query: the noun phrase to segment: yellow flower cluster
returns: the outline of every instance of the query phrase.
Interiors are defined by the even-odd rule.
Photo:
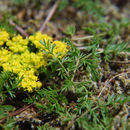
[[[21,53],[27,50],[28,40],[27,39],[23,39],[22,36],[19,35],[14,37],[13,36],[12,40],[8,40],[6,44],[8,47],[9,45],[9,49],[14,53]]]
[[[9,35],[3,28],[0,32],[0,43],[1,47],[7,40],[8,42],[9,36]]]
[[[67,51],[68,53],[68,48],[67,44],[64,43],[60,41],[55,41],[51,44],[53,45],[54,43],[56,45],[53,51],[54,56],[55,56],[61,59],[65,54],[66,56]]]
[[[52,47],[55,43],[55,47],[53,51],[54,56],[59,57],[57,58],[62,58],[68,51],[67,47],[68,48],[67,44],[60,41],[52,41],[52,37],[47,36],[49,35],[44,34],[44,35],[40,33],[42,32],[37,32],[34,36],[30,36],[29,39],[38,49],[39,47],[41,51],[44,50],[48,52],[47,48],[46,50],[45,48],[40,42],[41,38],[43,40],[45,40],[46,44],[49,40],[49,45],[50,43]]]
[[[47,65],[47,61],[48,61],[47,57],[43,52],[43,51],[45,48],[40,42],[40,40],[49,41],[52,45],[55,44],[55,47],[53,52],[55,57],[61,58],[66,54],[68,50],[67,47],[68,47],[67,44],[59,41],[52,41],[52,38],[45,34],[40,34],[42,33],[38,32],[34,35],[28,37],[30,38],[23,39],[23,37],[19,35],[11,38],[9,34],[9,33],[4,30],[0,30],[0,66],[2,66],[5,72],[6,71],[10,71],[19,75],[19,77],[24,76],[20,85],[21,87],[19,88],[23,88],[24,91],[32,92],[35,88],[40,88],[42,85],[40,81],[38,81],[38,75],[36,75],[36,73],[38,69],[39,68]],[[29,44],[31,41],[31,44],[35,45],[36,49],[38,49],[38,51],[36,52],[30,51],[29,48]],[[3,44],[5,43],[6,45]]]
[[[44,39],[47,43],[49,39],[49,42],[52,42],[52,38],[45,34],[40,33],[42,32],[37,32],[34,36],[30,36],[29,39],[31,42],[35,44],[36,48],[43,48],[43,46],[40,42],[40,40],[43,40]]]

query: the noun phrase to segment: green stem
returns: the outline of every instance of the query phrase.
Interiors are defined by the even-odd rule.
[[[91,56],[91,53],[89,53],[89,54],[83,57],[82,60],[87,58]]]
[[[52,53],[51,53],[58,62],[60,65],[64,70],[68,78],[69,77],[71,76],[69,74],[63,65],[57,57]]]
[[[73,82],[75,75],[76,72],[78,68],[79,62],[81,60],[77,59],[76,68],[74,71],[73,76],[71,80]]]
[[[68,78],[69,77],[71,76],[69,74],[63,65],[57,57],[56,57],[58,62],[59,62],[60,65],[64,70]]]

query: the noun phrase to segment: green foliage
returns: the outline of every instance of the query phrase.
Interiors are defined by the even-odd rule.
[[[26,0],[13,0],[13,4],[18,6],[19,5],[24,5],[26,2]]]
[[[45,123],[44,125],[36,127],[39,129],[37,130],[54,130],[54,128],[50,126],[49,127],[49,123]]]
[[[19,84],[22,80],[23,77],[20,78],[15,75],[12,75],[11,72],[5,71],[6,72],[1,72],[0,75],[0,95],[2,100],[4,100],[5,97],[6,99],[7,94],[9,94],[11,98],[15,97],[15,91],[13,91],[17,89]]]
[[[60,59],[53,54],[55,48],[55,44],[51,45],[49,41],[41,41],[46,50],[42,53],[47,54],[51,54],[46,67],[42,67],[38,70],[44,78],[42,80],[43,84],[43,88],[33,93],[28,93],[26,98],[25,98],[20,102],[25,102],[29,104],[34,103],[39,113],[48,113],[54,115],[56,121],[61,123],[56,125],[66,129],[72,129],[71,126],[76,125],[79,129],[83,129],[87,130],[91,129],[96,130],[108,130],[112,129],[113,117],[114,112],[122,108],[123,105],[127,103],[129,99],[126,94],[113,93],[113,91],[105,97],[98,98],[99,91],[102,86],[100,85],[101,79],[99,75],[99,67],[102,61],[104,66],[109,61],[115,56],[119,55],[123,52],[130,52],[130,48],[128,48],[128,43],[123,42],[117,39],[117,37],[124,33],[125,28],[128,28],[130,24],[129,20],[125,19],[118,21],[113,19],[109,22],[97,21],[92,23],[87,23],[86,27],[83,27],[85,34],[93,36],[83,41],[85,50],[81,51],[71,43],[69,39],[66,38],[62,40],[68,44],[70,49],[66,56]],[[15,93],[20,82],[21,82],[22,78],[19,79],[16,75],[13,75],[9,72],[3,72],[1,68],[0,73],[0,97],[4,102],[8,94],[11,98],[15,97]],[[94,14],[98,17],[104,15],[101,11],[99,0],[72,0],[73,7],[80,9],[87,12],[90,16]],[[0,108],[0,119],[6,118],[5,123],[1,124],[0,123],[0,127],[4,129],[9,129],[14,128],[15,122],[13,118],[7,118],[9,111],[14,111],[14,107],[5,105],[4,106],[2,101]],[[37,127],[39,130],[54,129],[56,128],[49,121]],[[75,34],[76,30],[74,26],[68,26],[68,27],[65,33],[71,37]],[[59,4],[59,11],[63,10],[70,2],[67,0],[61,0]],[[29,43],[29,51],[32,52],[38,51],[36,47],[33,44]],[[48,2],[52,2],[52,0],[48,0]],[[100,71],[104,71],[102,67]],[[124,125],[124,130],[127,126]],[[82,42],[80,39],[78,43]],[[52,55],[55,58],[51,58]],[[16,0],[14,1],[21,2]],[[123,39],[121,36],[121,40]]]
[[[122,28],[129,27],[130,26],[130,22],[129,19],[125,18],[122,18],[121,21],[120,27]]]
[[[93,42],[93,44],[94,46],[94,42],[98,42],[96,43],[102,42],[102,45],[99,44],[99,46],[102,46],[104,55],[104,59],[105,61],[109,61],[112,57],[114,55],[118,55],[122,53],[120,52],[129,52],[129,50],[128,43],[122,42],[115,39],[116,36],[119,36],[122,30],[123,29],[129,26],[130,25],[128,21],[126,19],[122,19],[121,22],[119,22],[116,20],[112,20],[112,22],[110,23],[105,22],[104,24],[104,22],[102,23],[103,22],[97,23],[99,22],[95,23],[88,23],[87,27],[82,28],[86,31],[87,34],[92,35],[93,35],[95,40],[96,41],[91,41],[89,44]],[[88,46],[88,43],[85,44],[87,44],[85,48],[87,49],[85,50],[87,50],[92,47],[93,49],[93,47],[92,45]],[[108,37],[107,39],[109,40],[106,40],[106,38],[107,36]]]
[[[56,45],[54,43],[52,46],[49,40],[47,42],[44,40],[43,42],[41,39],[40,43],[41,41],[41,44],[43,44],[46,50],[47,49],[49,51],[44,51],[44,53],[48,54],[52,54],[54,57],[53,51]]]
[[[74,7],[79,8],[80,8],[84,11],[91,15],[93,14],[94,15],[97,17],[102,17],[100,16],[104,15],[104,13],[103,8],[102,8],[99,0],[75,0],[74,5]]]
[[[9,130],[14,128],[16,121],[12,118],[8,116],[9,112],[14,111],[14,107],[10,105],[0,105],[0,121],[3,119],[5,119],[5,121],[4,125],[0,123],[0,128],[3,129]]]
[[[67,34],[71,36],[72,37],[75,33],[76,29],[75,26],[68,26],[65,32]]]
[[[53,89],[49,87],[48,86],[46,90],[45,88],[37,92],[38,93],[34,95],[36,96],[29,97],[31,98],[25,100],[26,102],[31,103],[35,103],[35,104],[41,111],[45,112],[52,113],[52,112],[58,114],[65,111],[64,110],[64,109],[60,103],[61,102],[67,104],[67,101],[63,94],[59,94],[58,90],[54,85],[54,89]],[[44,102],[46,99],[46,105],[42,104],[43,100]]]
[[[13,21],[18,22],[14,17],[15,16],[10,15],[10,14],[5,12],[2,17],[1,21],[0,22],[0,29],[4,29],[3,28],[12,35],[16,33],[15,29],[13,28],[15,27],[9,26],[9,19],[12,19]]]
[[[118,55],[122,52],[128,52],[128,43],[119,43],[115,44],[112,43],[108,44],[106,48],[105,47],[104,52],[105,56],[104,57],[105,61],[109,61],[112,57],[112,54],[114,54]]]
[[[97,97],[97,102],[94,103],[91,99],[90,101],[87,96],[83,96],[79,98],[78,103],[79,105],[77,111],[78,111],[80,115],[78,119],[76,120],[79,126],[79,127],[83,128],[87,130],[91,128],[92,129],[100,129],[98,130],[107,129],[111,129],[112,117],[111,113],[109,113],[108,106],[109,106],[113,105],[116,109],[118,105],[123,104],[123,103],[128,101],[128,98],[127,98],[122,95],[114,96],[115,95],[110,95],[109,94],[107,103],[103,101],[102,101],[98,98]],[[83,110],[87,110],[86,111],[82,113],[81,111]]]
[[[92,76],[94,80],[98,80],[98,74],[96,70],[97,66],[98,68],[98,64],[97,64],[99,59],[98,58],[99,54],[95,52],[98,47],[99,40],[95,41],[95,39],[92,40],[92,45],[89,46],[88,51],[89,53],[91,50],[91,54],[86,55],[80,52],[76,47],[71,44],[71,51],[69,51],[68,56],[64,57],[62,58],[64,59],[59,59],[56,57],[52,60],[50,60],[50,63],[48,65],[49,68],[53,68],[54,67],[54,63],[59,63],[59,65],[56,65],[55,71],[57,71],[59,76],[62,78],[60,79],[64,79],[64,78],[68,80],[68,79],[70,80],[74,75],[75,71],[76,71],[81,67],[86,67],[87,71],[92,74]],[[48,41],[46,44],[45,40],[43,43],[41,40],[41,42],[45,47],[48,51],[44,53],[49,53],[53,55],[53,50],[55,46],[56,45],[51,46]],[[70,83],[69,81],[68,83]]]
[[[11,73],[7,71],[5,72],[1,72],[0,75],[0,88],[2,88],[2,87],[6,81],[10,78],[11,74]]]
[[[130,26],[130,22],[126,19],[122,18],[122,20],[120,22],[115,19],[114,20],[113,18],[111,22],[106,22],[102,21],[93,23],[89,22],[91,23],[88,23],[86,27],[83,27],[83,28],[86,32],[87,34],[94,35],[98,33],[102,33],[106,34],[111,38],[115,36],[115,35],[119,35],[121,33],[122,29],[126,28]]]
[[[104,33],[108,32],[106,33],[111,36],[116,34],[120,34],[119,33],[120,26],[118,25],[120,23],[117,23],[118,22],[113,20],[111,23],[103,22],[100,21],[98,24],[98,22],[94,23],[88,23],[87,27],[84,27],[84,29],[86,32],[87,33],[93,35],[97,34],[97,32],[101,32],[99,33],[106,32]],[[115,24],[116,22],[117,24]]]
[[[118,33],[115,31],[110,34],[110,38],[107,42],[103,47],[103,51],[101,52],[99,51],[101,42],[104,37],[104,34],[99,36],[94,31],[94,35],[91,41],[86,42],[85,52],[81,52],[78,48],[73,45],[69,39],[62,40],[67,43],[70,49],[67,55],[61,59],[55,56],[53,52],[56,46],[54,43],[53,45],[48,41],[41,41],[46,50],[42,52],[45,54],[51,54],[52,58],[48,58],[49,62],[46,67],[42,67],[38,70],[43,74],[44,74],[44,78],[43,82],[44,88],[37,91],[32,94],[28,94],[28,97],[22,101],[29,103],[34,103],[39,111],[44,113],[54,114],[56,118],[61,124],[63,126],[69,127],[68,123],[69,124],[77,124],[79,128],[88,130],[89,129],[100,129],[98,130],[107,129],[111,129],[111,125],[113,120],[112,113],[109,108],[116,109],[125,103],[128,102],[128,98],[124,95],[108,95],[107,100],[102,100],[99,98],[97,98],[93,95],[97,94],[95,87],[92,86],[97,86],[97,82],[100,80],[98,68],[101,62],[101,54],[104,53],[104,58],[106,62],[110,59],[112,55],[116,55],[122,52],[126,51],[128,44],[120,43],[114,41],[113,36]],[[6,97],[7,92],[12,97],[16,96],[14,92],[16,90],[18,85],[22,79],[17,79],[19,78],[12,79],[8,72],[2,72],[0,76],[0,81],[3,87],[1,87],[1,96]],[[51,129],[55,128],[46,123],[42,126],[37,129],[45,129],[47,128]],[[104,33],[108,28],[103,26],[99,29],[97,24],[97,28]],[[75,108],[69,106],[71,101],[76,103]],[[70,91],[75,97],[74,102],[72,98],[71,100],[71,95],[68,94]],[[82,80],[82,76],[86,76],[84,80]],[[3,117],[7,115],[6,113],[2,115]],[[13,128],[13,120],[11,120],[12,126]],[[54,80],[57,79],[56,78],[58,79],[55,84]],[[83,75],[80,75],[80,72],[85,74]],[[49,81],[49,85],[45,84]],[[32,45],[29,49],[31,50]],[[79,74],[80,77],[78,78]],[[34,49],[35,51],[35,46]]]
[[[69,0],[61,0],[59,1],[58,10],[61,11],[69,4]]]
[[[31,103],[35,103],[38,108],[44,112],[53,113],[57,114],[58,118],[56,119],[58,120],[64,125],[71,121],[77,123],[80,128],[89,129],[111,129],[111,125],[113,120],[112,114],[109,111],[109,107],[113,107],[113,109],[117,109],[120,105],[122,105],[127,102],[128,102],[128,98],[123,95],[108,95],[108,97],[107,101],[101,100],[99,98],[93,99],[93,96],[95,92],[95,88],[94,90],[93,85],[99,79],[98,72],[98,66],[100,62],[100,53],[98,51],[101,38],[97,36],[95,36],[91,41],[86,48],[85,53],[81,52],[67,39],[63,40],[68,43],[71,47],[70,46],[71,50],[69,51],[67,56],[60,59],[59,60],[56,56],[53,60],[51,58],[46,68],[41,68],[42,72],[46,75],[46,81],[53,78],[58,76],[61,81],[62,79],[62,86],[58,86],[53,84],[39,91],[33,96],[25,100],[26,102]],[[103,53],[106,55],[110,55],[114,53],[118,55],[118,52],[122,52],[127,46],[128,45],[118,44],[112,44],[112,47],[105,48]],[[64,106],[68,105],[67,97],[63,94],[68,92],[68,91],[72,92],[72,93],[77,95],[77,102],[76,109],[68,108],[68,109]],[[76,74],[82,67],[87,72],[88,76],[85,81],[80,80],[80,82],[75,81]],[[44,53],[48,53],[53,55],[53,50],[55,47],[55,45],[51,46],[52,45],[48,42],[42,41],[41,42],[45,47],[48,50]],[[47,127],[45,126],[51,127],[46,124],[44,125],[38,128],[40,129],[45,128]],[[74,117],[74,113],[76,114],[76,118]],[[91,76],[93,77],[89,77],[89,73]],[[50,74],[52,76],[47,76]],[[42,102],[47,102],[43,104]],[[110,44],[107,45],[110,46]]]
[[[8,116],[8,112],[11,111],[15,110],[14,109],[14,107],[10,105],[0,105],[0,119],[1,119]]]
[[[74,8],[79,8],[83,11],[87,12],[88,14],[93,15],[99,18],[104,15],[104,9],[101,7],[100,0],[74,0],[70,2],[69,0],[59,0],[58,9],[59,11],[63,11],[63,8],[64,10],[67,6],[72,4]],[[52,0],[46,0],[49,2],[54,1]]]

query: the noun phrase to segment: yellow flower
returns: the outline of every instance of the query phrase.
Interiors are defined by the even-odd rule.
[[[42,84],[39,80],[37,75],[34,74],[37,73],[38,73],[38,69],[43,66],[47,66],[48,61],[48,57],[51,56],[52,58],[52,55],[50,53],[48,56],[43,53],[43,50],[49,51],[44,48],[44,44],[43,46],[40,42],[40,40],[47,42],[49,41],[49,44],[51,44],[51,46],[55,44],[56,45],[53,52],[56,57],[61,58],[65,55],[66,55],[68,51],[68,47],[67,44],[59,41],[52,41],[52,38],[45,34],[40,33],[42,32],[37,32],[35,35],[31,36],[30,35],[28,39],[22,39],[24,38],[20,35],[15,36],[10,39],[9,33],[8,33],[7,33],[4,29],[0,30],[0,46],[4,46],[3,45],[5,42],[7,47],[1,47],[0,50],[0,66],[2,66],[5,72],[6,71],[10,71],[19,75],[19,77],[23,76],[22,82],[19,85],[19,87],[23,89],[24,91],[33,92],[33,90],[41,87],[42,85]],[[35,45],[38,50],[38,52],[30,52],[28,46],[28,44],[30,41]]]
[[[1,47],[4,43],[4,42],[8,41],[9,37],[9,34],[4,30],[0,30],[0,43]]]
[[[34,36],[30,36],[29,39],[36,47],[37,48],[41,49],[42,47],[43,49],[43,46],[40,42],[40,40],[45,40],[47,43],[48,41],[51,42],[52,40],[52,38],[45,34],[40,33],[42,32],[37,32]]]
[[[56,45],[53,51],[54,55],[59,58],[61,58],[65,55],[67,54],[68,50],[68,45],[66,43],[59,41],[55,41],[51,44],[55,44]]]

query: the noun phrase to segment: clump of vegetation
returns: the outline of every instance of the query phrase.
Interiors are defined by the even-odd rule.
[[[40,32],[35,33],[26,38],[24,38],[20,35],[11,34],[1,27],[0,36],[0,129],[38,129],[42,130],[47,129],[63,129],[67,130],[72,129],[100,129],[98,130],[118,128],[119,123],[122,129],[128,129],[128,108],[127,104],[129,100],[128,94],[129,82],[129,76],[130,72],[128,68],[129,62],[130,49],[126,35],[126,30],[129,26],[129,21],[123,19],[119,20],[113,19],[108,22],[100,17],[108,14],[102,13],[99,2],[98,0],[94,1],[86,0],[73,0],[69,6],[82,12],[87,11],[87,15],[91,17],[91,20],[82,25],[67,25],[65,30],[62,31],[63,35],[62,40],[58,41],[47,35]],[[61,0],[59,2],[58,13],[67,7],[70,1]],[[53,0],[47,0],[48,3],[52,4]],[[78,31],[84,32],[80,35]],[[17,0],[13,2],[23,2]],[[120,120],[118,116],[121,116]]]
[[[0,66],[3,67],[3,70],[6,71],[12,72],[18,74],[19,77],[23,77],[22,81],[20,85],[24,90],[25,91],[33,92],[33,89],[39,88],[42,86],[41,82],[38,81],[38,77],[35,74],[38,68],[43,67],[41,66],[46,66],[48,58],[46,57],[51,57],[51,53],[53,52],[53,56],[55,57],[62,58],[67,52],[67,44],[63,43],[64,42],[56,41],[52,42],[52,38],[46,35],[42,35],[39,31],[35,36],[30,36],[29,39],[23,39],[20,35],[12,37],[12,39],[10,39],[10,37],[8,33],[4,30],[1,30],[0,33],[1,34],[0,39],[0,47],[1,45],[0,54],[0,62],[1,60]],[[52,47],[48,55],[47,55],[42,52],[47,50],[45,49],[50,49],[50,43]],[[40,43],[40,39],[43,39],[46,44],[45,43],[45,47]]]

